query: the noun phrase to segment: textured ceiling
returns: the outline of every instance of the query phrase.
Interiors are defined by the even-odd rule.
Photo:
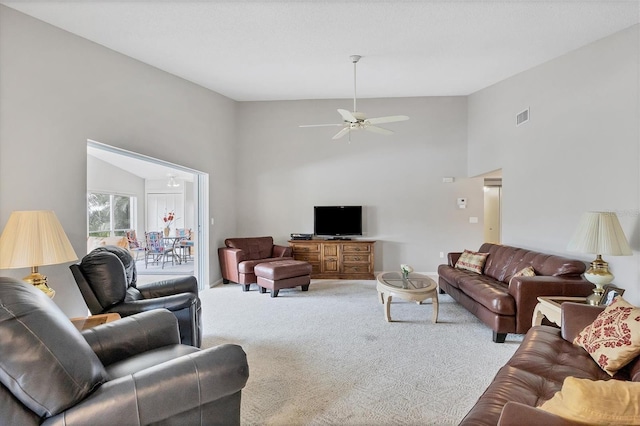
[[[129,56],[239,101],[344,98],[353,97],[353,67],[348,56],[355,54],[364,56],[358,65],[358,97],[394,97],[467,95],[589,43],[639,22],[639,3],[635,1],[549,1],[532,1],[225,1],[192,2],[178,1],[102,1],[9,1],[1,3]]]

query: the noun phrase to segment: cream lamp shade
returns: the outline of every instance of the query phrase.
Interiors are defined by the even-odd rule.
[[[46,293],[50,298],[56,293],[46,284],[46,277],[38,273],[38,266],[51,265],[74,261],[78,258],[58,219],[53,211],[16,211],[11,214],[0,238],[0,269],[13,269],[30,267],[32,273],[23,279],[36,286]]]
[[[587,301],[591,304],[598,304],[604,291],[603,286],[612,282],[614,278],[608,268],[608,263],[602,259],[601,255],[624,256],[633,254],[615,212],[585,212],[581,218],[577,228],[567,247],[568,251],[596,254],[596,259],[592,262],[589,269],[585,272],[584,277],[595,285],[594,294],[590,295]]]

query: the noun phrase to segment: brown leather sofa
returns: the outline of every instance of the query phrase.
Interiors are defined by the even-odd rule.
[[[181,344],[176,317],[166,309],[147,311],[89,329],[80,333],[54,302],[33,286],[12,278],[0,277],[0,425],[120,425],[179,424],[183,425],[240,424],[241,392],[247,381],[249,373],[246,355],[240,346],[227,344],[201,350],[193,346]]]
[[[218,252],[223,282],[224,283],[235,282],[243,285],[243,291],[248,291],[251,284],[257,283],[257,278],[254,272],[254,267],[261,263],[283,260],[293,260],[291,247],[286,246],[274,245],[272,236],[260,237],[230,238],[225,240],[225,247],[218,248]]]
[[[531,326],[533,313],[538,296],[586,296],[592,293],[593,285],[580,276],[586,269],[584,262],[509,246],[484,243],[478,251],[488,254],[482,275],[453,267],[462,253],[448,253],[448,265],[438,266],[440,292],[448,294],[472,313],[493,330],[493,342],[503,343],[508,333],[525,334]],[[537,274],[533,277],[513,276],[527,266],[532,266]]]
[[[522,343],[508,362],[498,372],[492,382],[461,422],[465,426],[492,426],[497,425],[506,426],[571,425],[578,424],[536,408],[562,388],[563,380],[569,376],[592,380],[608,380],[613,378],[603,371],[583,348],[572,343],[576,335],[586,326],[590,324],[603,309],[602,307],[566,302],[561,305],[562,329],[543,325],[532,327],[527,333]],[[614,375],[613,379],[640,381],[640,356]]]

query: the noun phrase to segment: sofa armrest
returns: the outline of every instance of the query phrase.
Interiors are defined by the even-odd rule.
[[[531,320],[534,309],[538,302],[536,297],[543,296],[586,296],[592,293],[593,285],[584,279],[577,277],[534,276],[532,277],[514,277],[509,284],[508,293],[515,299],[516,307],[516,333],[523,334],[531,327]]]
[[[234,248],[223,247],[218,249],[219,262],[223,279],[229,280],[237,283],[239,278],[238,264],[246,259],[246,255],[243,250]]]
[[[104,365],[108,365],[140,353],[164,346],[181,343],[176,316],[167,310],[158,309],[122,318],[116,321],[107,323],[82,331],[83,336]]]
[[[462,254],[462,252],[449,252],[447,256],[449,266],[454,267],[457,262],[459,258]]]
[[[148,424],[174,418],[174,423],[180,424],[179,415],[238,392],[245,386],[249,372],[245,353],[240,346],[226,344],[180,357],[148,369],[104,383],[86,399],[62,413],[46,420],[43,424],[64,426],[81,425]],[[217,423],[234,422],[230,419],[210,418],[206,422]]]
[[[604,306],[595,306],[570,302],[561,303],[561,317],[562,321],[561,332],[563,338],[571,343],[580,331],[593,322],[600,312],[604,310]]]
[[[498,426],[537,426],[541,425],[550,426],[557,426],[580,425],[583,423],[576,423],[558,416],[536,408],[515,402],[507,402],[504,407],[498,421]]]
[[[122,316],[128,316],[142,312],[163,308],[173,312],[188,308],[198,303],[198,297],[191,293],[181,293],[177,294],[149,299],[143,299],[131,301],[126,301],[110,307],[103,312],[106,313],[118,313]]]
[[[174,278],[151,283],[137,285],[137,288],[146,299],[160,297],[182,293],[189,293],[198,294],[198,286],[197,279],[193,276]]]
[[[291,257],[293,256],[291,247],[287,246],[274,245],[272,249],[272,257]]]

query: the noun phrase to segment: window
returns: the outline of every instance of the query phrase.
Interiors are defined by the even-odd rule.
[[[124,236],[127,229],[133,229],[133,214],[136,198],[124,195],[97,193],[88,193],[88,235],[95,237]]]

